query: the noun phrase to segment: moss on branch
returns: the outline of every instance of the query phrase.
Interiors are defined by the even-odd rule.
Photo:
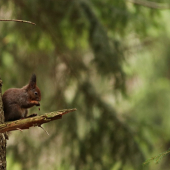
[[[48,113],[38,116],[32,117],[21,119],[14,121],[8,122],[1,124],[0,125],[0,133],[2,133],[15,130],[29,129],[31,127],[40,126],[45,123],[47,123],[54,120],[59,119],[61,119],[64,114],[71,112],[76,111],[75,107],[74,109],[66,109],[52,112]]]

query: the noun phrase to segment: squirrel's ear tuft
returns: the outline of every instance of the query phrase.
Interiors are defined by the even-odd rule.
[[[36,76],[37,75],[33,74],[30,80],[30,82],[35,82],[36,84]]]
[[[28,89],[34,89],[36,86],[36,76],[37,75],[33,74],[30,80],[28,87]]]

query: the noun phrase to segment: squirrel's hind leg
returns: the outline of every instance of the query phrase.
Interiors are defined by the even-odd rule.
[[[32,114],[27,116],[28,112],[27,108],[25,111],[25,115],[24,118],[27,118],[37,116],[37,114],[35,113]]]
[[[24,111],[26,110],[21,109],[18,105],[12,105],[8,106],[8,108],[7,117],[5,114],[5,121],[12,121],[17,120],[23,118],[24,118],[25,114],[28,114]]]

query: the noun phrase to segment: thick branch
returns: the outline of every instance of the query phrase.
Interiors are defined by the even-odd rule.
[[[139,5],[150,8],[157,9],[170,9],[170,5],[168,4],[163,4],[155,2],[143,0],[126,0],[129,2],[133,3],[137,5]]]
[[[47,113],[43,115],[27,118],[14,121],[9,122],[2,124],[0,124],[0,133],[4,133],[4,132],[16,130],[29,129],[29,127],[41,126],[43,124],[57,119],[61,119],[64,114],[71,112],[76,111],[75,107],[74,109],[67,109],[53,112]]]

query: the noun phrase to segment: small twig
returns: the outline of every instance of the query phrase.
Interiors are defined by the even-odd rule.
[[[40,125],[38,127],[42,128],[47,134],[49,137],[49,133]]]
[[[35,23],[28,21],[23,20],[11,19],[0,19],[0,21],[8,21],[21,22],[30,24],[35,25],[37,25]]]
[[[22,132],[23,132],[23,130],[19,128],[15,128],[18,130]]]
[[[127,0],[127,2],[129,2],[133,3],[137,5],[139,5],[150,8],[157,9],[170,9],[170,5],[168,4],[163,4],[151,1],[143,0]]]

